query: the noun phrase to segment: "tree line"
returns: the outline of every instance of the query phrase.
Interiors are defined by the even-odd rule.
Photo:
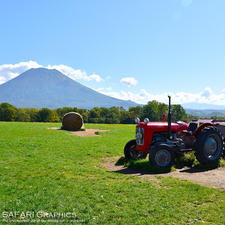
[[[77,112],[82,115],[83,119],[85,123],[95,123],[118,124],[130,124],[134,123],[134,119],[138,117],[143,122],[144,118],[148,118],[152,121],[162,121],[162,116],[163,114],[167,115],[168,106],[166,104],[155,101],[150,101],[145,105],[141,106],[131,107],[127,110],[122,107],[113,107],[109,108],[101,107],[95,107],[89,110],[87,109],[80,109],[76,107],[66,107],[54,109],[44,108],[40,109],[32,108],[17,108],[12,105],[8,103],[0,103],[0,121],[10,121],[33,122],[60,122],[65,114],[69,112]],[[172,120],[177,121],[181,120],[185,121],[189,121],[195,117],[187,114],[183,107],[178,104],[171,106]]]

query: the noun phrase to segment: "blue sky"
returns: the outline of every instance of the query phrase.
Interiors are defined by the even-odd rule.
[[[9,0],[0,2],[0,82],[2,83],[16,76],[21,72],[32,67],[44,66],[50,68],[57,68],[72,78],[85,85],[106,94],[123,99],[129,99],[142,103],[155,99],[161,101],[167,101],[167,94],[170,93],[176,103],[198,102],[212,104],[225,105],[225,0],[142,0],[138,1],[130,0],[115,0],[111,1],[101,0],[63,0],[15,1]]]

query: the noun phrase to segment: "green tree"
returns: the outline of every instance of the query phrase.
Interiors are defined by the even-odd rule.
[[[120,123],[125,124],[133,124],[134,122],[134,118],[135,118],[132,114],[131,116],[131,112],[127,111],[121,111],[120,114]]]
[[[30,117],[30,116],[26,111],[25,109],[17,109],[16,117],[16,121],[25,122],[29,122],[31,118]]]
[[[143,108],[144,107],[138,106],[134,107],[129,107],[129,113],[130,119],[132,122],[130,123],[134,123],[134,119],[136,118],[140,118],[142,116],[142,112]]]
[[[99,122],[102,123],[107,123],[106,120],[108,118],[111,116],[111,113],[109,108],[101,107],[100,110],[100,117]]]
[[[13,105],[6,103],[1,103],[0,106],[0,120],[3,121],[15,121],[17,112],[17,110]]]
[[[92,118],[99,118],[100,117],[100,113],[101,111],[99,107],[95,107],[89,111],[89,117]]]
[[[158,102],[154,100],[155,101],[151,101],[147,103],[149,104],[143,106],[143,109],[141,115],[141,119],[143,120],[145,118],[149,118],[150,121],[158,121],[160,120],[159,105],[162,104]]]
[[[39,113],[39,110],[35,108],[26,108],[24,109],[26,113],[27,114],[28,114],[30,118],[31,123],[32,122],[36,122],[40,121],[38,111]]]
[[[82,116],[85,123],[89,122],[88,121],[88,110],[86,109],[78,109],[77,112]]]
[[[59,121],[59,117],[56,111],[54,110],[53,110],[46,108],[41,108],[43,109],[39,110],[38,115],[39,113],[40,122],[57,122]]]
[[[103,107],[101,107],[100,110],[100,115],[103,119],[104,118],[108,117],[110,113],[110,109]]]
[[[117,124],[120,123],[120,109],[122,108],[118,107],[112,107],[110,108],[109,109],[109,114],[108,112],[107,116],[105,120],[105,123],[113,124]]]
[[[163,117],[163,115],[166,115],[167,117],[168,111],[168,106],[166,104],[162,103],[160,103],[158,107],[159,121],[162,121]]]
[[[176,105],[172,105],[171,107],[172,121],[186,120],[187,116],[186,112],[182,106],[178,104],[174,104]]]
[[[140,117],[142,112],[142,108],[143,109],[141,106],[137,106],[135,107],[129,107],[129,112],[133,113],[135,116],[136,117]]]
[[[74,112],[74,108],[72,107],[62,107],[64,108],[60,108],[56,109],[56,111],[61,121],[62,121],[63,116],[67,113],[70,112]]]
[[[100,117],[101,109],[99,107],[95,107],[89,111],[88,120],[88,122],[93,123],[98,123]]]

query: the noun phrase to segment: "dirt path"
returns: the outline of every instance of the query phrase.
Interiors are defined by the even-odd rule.
[[[83,131],[72,131],[71,130],[70,135],[74,135],[82,137],[96,136],[100,136],[101,135],[98,133],[104,132],[108,132],[109,130],[91,129],[86,129]]]
[[[154,174],[149,173],[151,172],[140,171],[122,166],[123,165],[115,165],[118,159],[118,158],[113,157],[115,158],[108,158],[104,160],[105,161],[101,163],[101,166],[105,167],[108,171],[121,173],[136,176],[142,177],[148,179],[156,179],[156,175],[159,176],[165,176],[163,177],[169,176],[182,179],[183,180],[188,180],[194,183],[195,183],[199,184],[203,186],[216,188],[218,189],[225,190],[225,168],[220,168],[209,170],[199,170],[192,168],[190,168],[186,167],[181,169],[177,169],[176,171],[168,173]]]
[[[100,133],[104,132],[108,132],[109,130],[93,129],[89,129],[88,127],[88,129],[77,131],[68,131],[69,133],[67,134],[74,135],[82,137],[98,136],[100,136]],[[57,130],[61,130],[61,128],[56,127],[52,127],[47,129]]]

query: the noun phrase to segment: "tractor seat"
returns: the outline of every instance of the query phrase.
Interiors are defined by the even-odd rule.
[[[188,127],[188,128],[187,132],[188,131],[194,132],[198,127],[198,123],[191,122]]]
[[[191,122],[189,125],[187,130],[182,131],[183,136],[191,136],[196,129],[197,129],[198,125],[199,124],[195,123]]]

